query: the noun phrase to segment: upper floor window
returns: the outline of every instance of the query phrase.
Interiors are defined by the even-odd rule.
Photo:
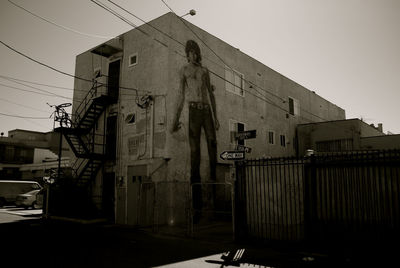
[[[274,143],[275,145],[275,133],[273,131],[269,131],[268,134],[268,143],[273,145]]]
[[[240,96],[244,97],[244,75],[226,66],[225,71],[225,86],[227,91],[231,92]]]
[[[280,135],[280,144],[282,147],[286,147],[286,139],[285,135]]]
[[[129,64],[128,66],[130,67],[136,65],[137,65],[138,61],[138,53],[133,53],[135,54],[131,54],[129,57]]]
[[[291,97],[288,98],[289,102],[289,114],[294,115],[299,115],[300,113],[300,105],[298,100]]]

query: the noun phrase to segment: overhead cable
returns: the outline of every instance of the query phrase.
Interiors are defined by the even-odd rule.
[[[65,30],[69,31],[82,35],[90,37],[106,39],[111,39],[116,37],[114,37],[105,36],[90,34],[86,33],[70,28],[56,23],[36,14],[29,10],[17,4],[10,0],[8,0],[8,2],[30,14],[37,18],[38,18],[57,27],[61,28]]]
[[[47,117],[32,117],[24,116],[9,114],[1,113],[0,111],[0,115],[12,117],[18,118],[29,119],[47,119],[47,120],[51,118]]]
[[[80,80],[92,83],[94,81],[93,80],[82,78],[65,72],[57,69],[47,64],[41,62],[19,51],[7,44],[1,40],[0,39],[0,43],[11,50],[20,55],[38,64],[57,72],[64,75]],[[140,90],[135,88],[127,87],[121,87],[121,86],[118,88],[123,89],[132,90],[136,91],[149,92],[145,90]],[[104,85],[106,84],[100,83],[97,84],[105,86]]]

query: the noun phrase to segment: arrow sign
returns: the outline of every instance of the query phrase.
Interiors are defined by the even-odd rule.
[[[237,132],[235,136],[237,140],[241,140],[248,139],[256,138],[256,130],[250,130],[248,131],[243,131]]]
[[[243,151],[225,151],[220,154],[220,158],[224,160],[241,160],[245,158],[245,152]]]

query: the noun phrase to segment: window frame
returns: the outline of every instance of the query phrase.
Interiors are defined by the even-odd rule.
[[[245,84],[244,79],[244,74],[234,69],[227,66],[225,66],[225,90],[236,95],[243,97],[245,97],[245,89],[244,91]],[[236,83],[236,77],[240,77],[240,85],[239,87]],[[227,76],[227,72],[229,72],[229,77]]]
[[[132,67],[137,65],[138,63],[138,53],[136,52],[131,54],[128,56],[128,67]],[[136,61],[135,63],[131,63],[131,59],[134,57],[136,57]]]
[[[286,135],[285,134],[281,134],[280,137],[280,143],[281,147],[286,147]]]
[[[276,134],[275,136],[275,131],[269,130],[268,131],[267,135],[268,133],[267,139],[268,137],[268,143],[269,145],[273,145],[277,144],[275,143],[276,137],[275,139]],[[272,141],[271,143],[271,138],[270,134],[272,134]]]
[[[290,115],[295,116],[299,116],[300,114],[300,101],[297,99],[290,96],[288,96],[289,113]],[[291,101],[292,103],[293,106],[291,106]],[[293,108],[293,112],[291,111]]]

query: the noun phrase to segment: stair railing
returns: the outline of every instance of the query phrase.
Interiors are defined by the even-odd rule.
[[[80,103],[75,111],[74,116],[75,116],[74,120],[76,124],[77,126],[90,105],[93,99],[93,98],[98,96],[98,91],[99,91],[101,87],[106,87],[106,83],[100,83],[96,80],[94,78],[93,83],[91,89],[90,89]],[[106,95],[106,90],[101,90],[100,94]]]

